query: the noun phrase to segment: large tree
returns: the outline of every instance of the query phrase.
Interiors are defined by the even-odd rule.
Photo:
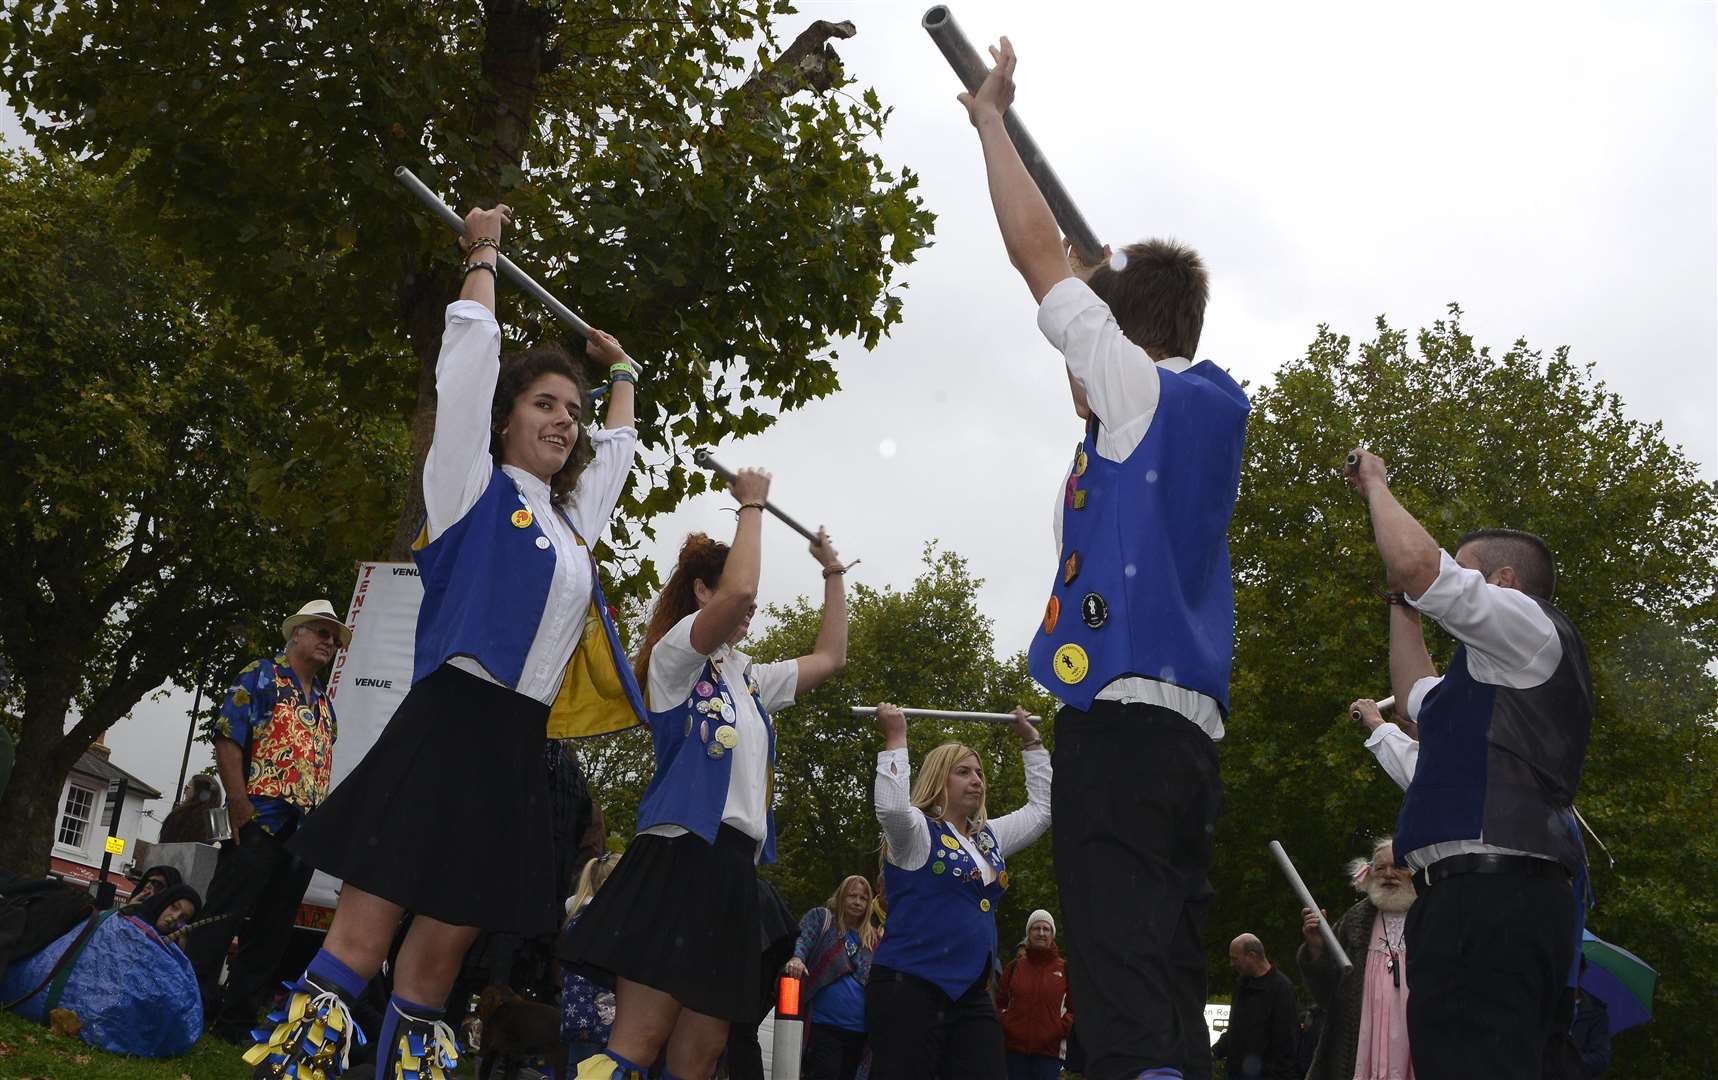
[[[411,350],[412,366],[367,363],[346,368],[343,391],[352,401],[411,409],[413,458],[421,463],[434,422],[433,368],[445,305],[458,288],[452,240],[391,179],[402,163],[459,206],[500,199],[517,207],[518,224],[504,245],[570,306],[617,336],[649,367],[640,387],[643,440],[671,453],[623,503],[616,545],[625,549],[635,527],[704,486],[682,451],[766,428],[776,414],[834,391],[832,340],[852,335],[869,347],[900,315],[891,271],[924,244],[930,225],[910,172],[891,172],[868,147],[888,115],[872,91],[855,91],[829,41],[853,34],[852,24],[814,23],[782,48],[772,22],[793,12],[783,0],[462,0],[436,4],[391,0],[215,5],[182,0],[122,5],[25,1],[11,5],[0,86],[31,113],[24,122],[39,142],[127,172],[163,234],[218,273],[215,283],[237,312],[312,359]],[[422,514],[417,484],[404,486],[391,549],[403,556]],[[517,303],[506,319],[520,338],[559,333],[531,303]],[[643,590],[654,577],[647,566],[624,584]]]
[[[404,422],[377,421],[343,404],[337,383],[323,365],[287,352],[209,297],[209,274],[159,238],[138,234],[134,223],[145,214],[120,178],[99,178],[65,160],[0,156],[0,228],[32,255],[6,260],[0,273],[0,545],[0,658],[14,676],[0,691],[0,715],[18,738],[17,767],[0,800],[0,866],[25,873],[46,871],[62,780],[93,739],[164,682],[207,685],[222,679],[242,651],[279,642],[278,621],[310,597],[336,595],[392,515],[387,492],[403,480],[407,460]]]
[[[1345,716],[1351,698],[1388,694],[1382,572],[1363,504],[1340,478],[1347,449],[1365,443],[1390,463],[1393,490],[1448,550],[1467,529],[1488,526],[1524,527],[1545,537],[1560,561],[1557,601],[1585,638],[1599,700],[1578,806],[1616,856],[1615,865],[1590,841],[1597,903],[1588,926],[1659,965],[1658,1020],[1616,1042],[1618,1073],[1667,1077],[1699,1076],[1709,1057],[1692,1036],[1715,1012],[1710,972],[1718,963],[1718,731],[1718,679],[1718,567],[1711,538],[1718,533],[1718,495],[1683,452],[1667,444],[1658,425],[1630,420],[1618,398],[1562,348],[1548,355],[1519,340],[1501,354],[1474,345],[1453,305],[1448,317],[1415,336],[1379,321],[1375,338],[1359,344],[1322,327],[1305,356],[1286,364],[1256,397],[1231,542],[1237,583],[1238,627],[1232,715],[1222,753],[1227,795],[1215,871],[1219,893],[1209,941],[1215,971],[1228,938],[1244,929],[1259,933],[1281,959],[1297,944],[1298,907],[1265,851],[1269,839],[1282,839],[1318,897],[1335,913],[1355,898],[1340,872],[1344,859],[1366,853],[1370,836],[1391,832],[1402,796],[1361,746],[1364,735]],[[1439,630],[1427,633],[1440,667],[1454,646]]]

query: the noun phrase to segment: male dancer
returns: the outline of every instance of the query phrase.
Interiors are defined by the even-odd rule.
[[[1391,682],[1419,730],[1418,760],[1389,770],[1409,778],[1395,837],[1395,861],[1413,868],[1419,899],[1406,917],[1408,1028],[1416,1077],[1425,1080],[1536,1078],[1541,1073],[1543,1049],[1554,1030],[1568,1028],[1581,913],[1572,878],[1584,877],[1585,855],[1572,808],[1590,732],[1594,694],[1582,640],[1572,623],[1551,604],[1557,577],[1552,553],[1540,536],[1511,529],[1484,529],[1462,537],[1452,558],[1392,495],[1383,460],[1359,448],[1351,454],[1347,478],[1366,499],[1389,587],[1461,642],[1443,676],[1437,675],[1414,618],[1392,616]]]
[[[1223,735],[1234,632],[1233,590],[1226,535],[1238,488],[1248,399],[1235,381],[1211,362],[1193,364],[1208,292],[1205,268],[1192,249],[1157,239],[1130,246],[1098,267],[1071,267],[1052,214],[1004,130],[1003,117],[1014,96],[1015,51],[1003,37],[994,68],[976,94],[959,95],[980,137],[993,204],[1008,255],[1039,305],[1038,326],[1064,357],[1077,413],[1088,422],[1056,510],[1059,559],[1046,612],[1029,652],[1031,672],[1064,703],[1057,716],[1053,807],[1055,867],[1067,930],[1069,980],[1091,1076],[1099,1080],[1210,1076],[1209,1040],[1203,1018],[1207,978],[1201,938],[1212,891],[1207,879],[1221,791],[1215,741]]]

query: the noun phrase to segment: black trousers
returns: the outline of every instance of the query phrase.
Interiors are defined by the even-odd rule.
[[[1188,1080],[1208,1080],[1212,1069],[1204,1010],[1208,981],[1202,941],[1213,890],[1209,881],[1214,827],[1221,808],[1222,788],[1215,743],[1196,725],[1176,712],[1157,706],[1097,701],[1088,713],[1066,706],[1057,713],[1052,802],[1054,864],[1067,942],[1067,979],[1091,1080],[1131,1078],[1147,1068],[1178,1068]]]
[[[853,1080],[863,1059],[867,1042],[867,1034],[824,1024],[812,1023],[802,1065],[802,1080]]]
[[[956,1000],[925,979],[873,964],[866,990],[866,1021],[872,1056],[870,1080],[1003,1080],[1006,1074],[1003,1033],[985,977],[981,976]]]
[[[1421,1080],[1539,1080],[1544,1053],[1574,960],[1577,907],[1569,881],[1514,874],[1465,874],[1443,879],[1422,892],[1407,916],[1404,932],[1410,992],[1407,1019],[1415,1076]]]
[[[290,830],[283,837],[266,833],[253,819],[240,830],[238,844],[224,843],[200,918],[230,916],[192,933],[187,950],[202,988],[206,1021],[210,1028],[230,1037],[253,1028],[256,1016],[273,987],[276,969],[289,943],[297,910],[314,870],[285,849]],[[217,991],[221,964],[235,935],[240,946],[231,963],[224,996]]]

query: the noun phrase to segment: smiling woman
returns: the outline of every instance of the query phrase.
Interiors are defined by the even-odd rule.
[[[344,881],[327,942],[245,1058],[265,1075],[339,1074],[355,1030],[348,1004],[378,971],[405,910],[415,914],[394,970],[394,992],[378,1034],[377,1076],[399,1069],[426,1080],[446,1080],[458,1065],[458,1050],[442,1010],[462,957],[481,928],[524,935],[554,931],[561,901],[549,828],[550,792],[541,754],[546,737],[619,731],[643,720],[643,703],[606,608],[592,553],[626,482],[638,440],[633,421],[635,366],[615,339],[594,329],[586,343],[587,358],[607,369],[611,384],[605,427],[588,427],[590,386],[568,350],[549,342],[502,357],[495,311],[495,263],[511,210],[472,210],[465,220],[465,276],[460,298],[449,306],[436,372],[439,407],[423,474],[426,522],[415,552],[425,590],[417,626],[412,688],[369,753],[295,836],[291,847],[302,859]]]

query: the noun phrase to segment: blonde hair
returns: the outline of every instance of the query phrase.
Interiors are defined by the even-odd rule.
[[[867,898],[867,911],[861,918],[861,928],[868,919],[870,903],[875,894],[870,881],[862,875],[850,875],[844,878],[827,900],[824,905],[829,911],[836,926],[844,925],[844,918],[841,911],[841,904],[851,882],[857,881],[864,885]]]
[[[933,820],[945,823],[947,782],[958,763],[969,755],[978,761],[981,776],[983,772],[983,760],[976,751],[962,743],[950,742],[936,747],[927,754],[913,785],[911,803]],[[987,821],[987,807],[982,799],[977,810],[968,820],[971,831],[975,833],[983,828]]]
[[[574,893],[568,905],[567,921],[582,910],[611,875],[622,857],[622,852],[609,851],[586,862],[579,875]]]

